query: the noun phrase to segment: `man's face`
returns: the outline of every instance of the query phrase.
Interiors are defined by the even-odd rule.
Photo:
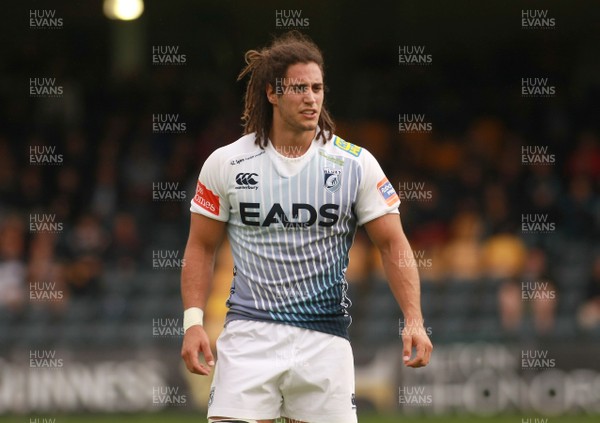
[[[269,100],[273,105],[273,125],[283,125],[285,129],[298,133],[316,130],[324,98],[324,89],[322,71],[315,62],[309,63],[299,63],[289,66],[285,77],[276,79],[275,87],[268,85],[267,94]]]

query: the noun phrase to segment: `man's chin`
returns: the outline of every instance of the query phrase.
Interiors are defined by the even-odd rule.
[[[313,132],[318,128],[318,124],[315,120],[315,122],[296,122],[292,127],[295,133],[296,132]]]
[[[316,122],[312,123],[307,123],[303,125],[303,129],[306,131],[313,131],[317,129],[318,127],[318,123]]]

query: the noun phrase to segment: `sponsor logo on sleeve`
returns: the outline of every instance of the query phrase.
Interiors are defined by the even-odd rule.
[[[193,200],[196,204],[214,215],[218,216],[220,208],[219,197],[199,181],[196,188],[196,193]]]
[[[356,157],[358,157],[362,151],[362,147],[360,147],[351,143],[347,142],[339,137],[335,137],[334,145],[343,150]]]
[[[384,177],[377,185],[377,188],[379,192],[388,206],[390,206],[399,201],[399,199],[392,185],[387,178]]]

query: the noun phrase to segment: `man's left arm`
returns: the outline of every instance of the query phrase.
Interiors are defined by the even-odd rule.
[[[426,332],[422,315],[420,301],[420,284],[418,272],[416,265],[403,265],[402,263],[414,263],[412,250],[403,230],[399,215],[390,213],[368,222],[364,226],[370,238],[381,253],[384,270],[393,294],[403,313],[405,321],[402,334],[403,350],[403,360],[406,366],[413,367],[421,367],[428,364],[433,346]],[[413,346],[416,351],[415,357],[411,359]]]

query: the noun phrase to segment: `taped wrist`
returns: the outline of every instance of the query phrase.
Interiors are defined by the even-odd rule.
[[[183,323],[184,333],[192,326],[198,325],[203,326],[203,312],[200,308],[196,307],[192,307],[185,310],[184,313]]]
[[[258,423],[258,421],[257,420],[245,419],[217,419],[209,418],[208,421],[210,423]]]

